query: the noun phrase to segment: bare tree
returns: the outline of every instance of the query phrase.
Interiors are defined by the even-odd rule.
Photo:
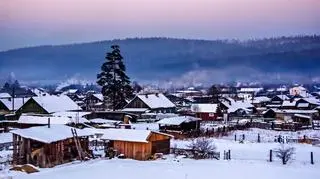
[[[216,148],[216,147],[209,139],[203,138],[198,138],[194,140],[189,144],[186,146],[189,148],[193,151],[194,158],[199,159],[204,159],[209,157],[209,154],[215,152]]]
[[[288,161],[293,159],[295,152],[295,148],[293,147],[282,145],[280,145],[280,147],[276,149],[275,148],[276,157],[277,157],[282,160],[283,165],[287,164]]]

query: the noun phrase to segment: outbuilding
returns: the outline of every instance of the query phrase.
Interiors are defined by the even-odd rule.
[[[118,154],[123,154],[127,158],[139,160],[147,160],[152,157],[156,153],[169,154],[170,150],[170,140],[172,136],[167,134],[148,130],[144,130],[122,129],[103,129],[103,135],[100,139],[109,140],[108,147],[112,148],[117,151]]]

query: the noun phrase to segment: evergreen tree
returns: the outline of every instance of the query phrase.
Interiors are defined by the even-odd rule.
[[[123,62],[123,58],[120,53],[120,47],[117,45],[111,45],[112,52],[107,53],[105,58],[106,60],[101,67],[101,72],[97,76],[97,84],[102,87],[102,93],[104,97],[104,101],[108,108],[115,110],[120,109],[126,104],[125,99],[132,97],[133,93],[132,87],[130,85],[130,78],[125,74],[126,69]]]
[[[221,91],[219,87],[215,85],[213,85],[209,88],[208,93],[208,95],[212,96],[212,101],[213,103],[217,103],[219,102],[220,94],[221,96]]]

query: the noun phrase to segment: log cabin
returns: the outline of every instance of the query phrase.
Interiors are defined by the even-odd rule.
[[[169,154],[170,150],[170,140],[172,136],[167,134],[148,130],[143,130],[121,129],[103,129],[103,136],[100,138],[104,140],[109,140],[108,146],[116,150],[118,154],[123,154],[127,158],[138,160],[147,160],[151,158],[155,153]]]
[[[20,129],[11,131],[13,138],[13,165],[31,164],[43,168],[53,167],[57,165],[69,162],[73,160],[79,159],[79,151],[81,151],[81,155],[88,154],[89,152],[89,148],[88,146],[89,142],[88,137],[94,134],[90,131],[77,129],[77,136],[74,136],[71,131],[72,128],[64,125],[47,125],[49,126],[33,127],[25,129]],[[76,141],[79,141],[79,147],[75,146]]]
[[[156,113],[173,113],[176,111],[176,107],[174,103],[173,103],[165,96],[161,93],[156,93],[154,94],[140,94],[136,96],[126,105],[122,111],[127,112],[133,113],[140,114],[147,112]]]

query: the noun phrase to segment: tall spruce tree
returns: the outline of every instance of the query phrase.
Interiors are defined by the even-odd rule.
[[[121,109],[126,104],[125,99],[132,97],[133,93],[132,87],[130,85],[130,78],[125,74],[126,69],[123,62],[123,58],[120,53],[120,47],[117,45],[112,45],[111,47],[112,51],[107,53],[105,58],[106,60],[101,67],[101,72],[97,76],[97,84],[102,87],[102,93],[104,97],[104,101],[107,107],[112,110]]]

